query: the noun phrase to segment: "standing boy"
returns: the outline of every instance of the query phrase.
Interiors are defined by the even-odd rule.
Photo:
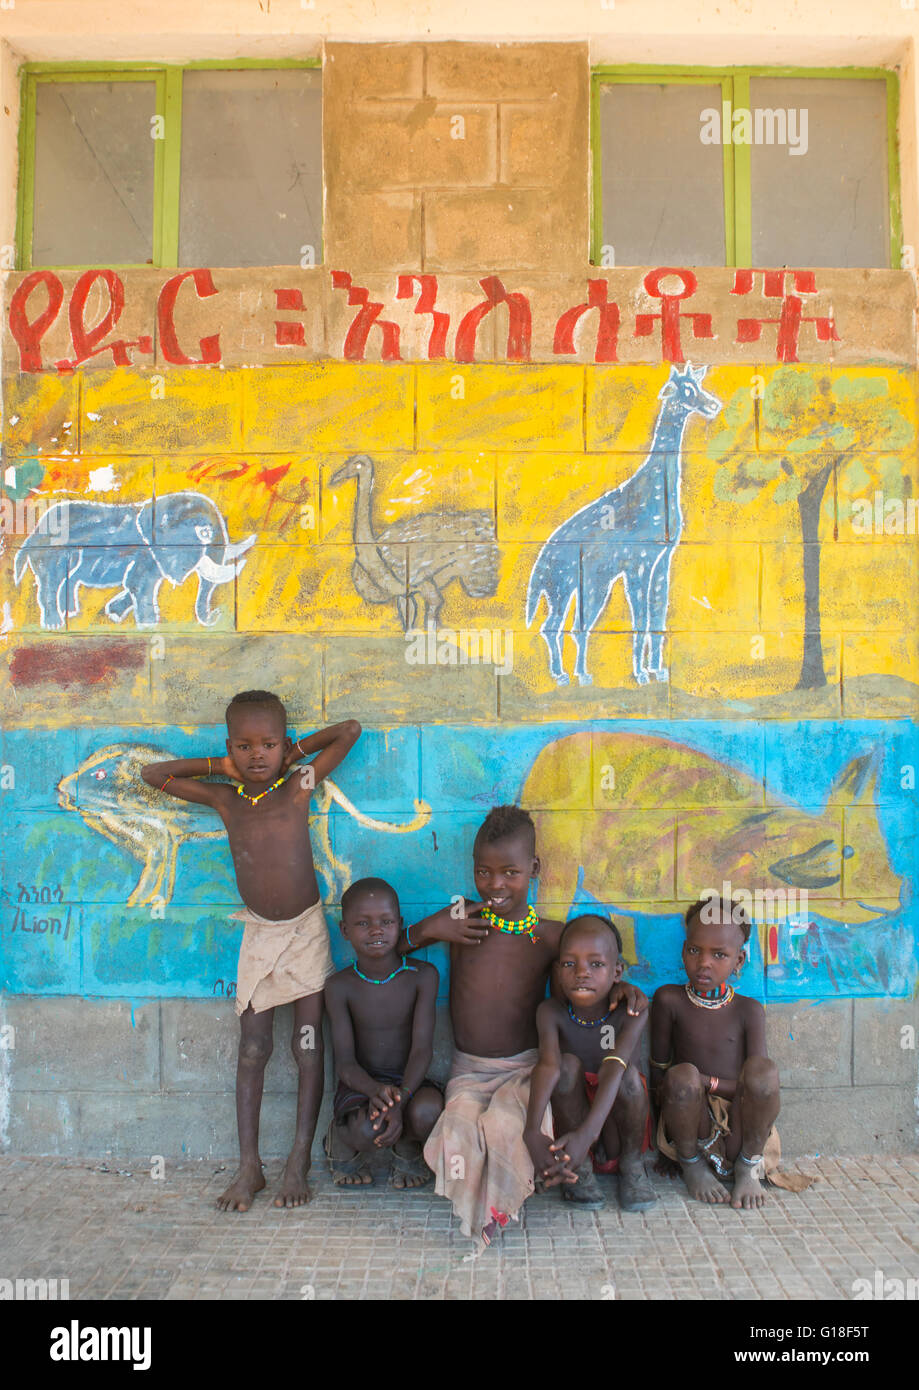
[[[477,832],[473,852],[475,882],[481,904],[448,908],[411,927],[400,940],[400,949],[414,950],[437,939],[451,942],[450,1010],[456,1049],[446,1093],[446,1107],[424,1147],[425,1159],[435,1174],[435,1191],[451,1200],[465,1235],[473,1237],[482,1249],[509,1219],[516,1219],[520,1207],[534,1189],[534,1166],[524,1139],[531,1071],[537,1059],[536,1009],[544,996],[563,928],[562,922],[539,918],[528,902],[528,884],[539,872],[534,823],[527,812],[513,805],[493,808]],[[626,996],[631,1013],[644,998],[630,986],[616,984],[610,1001]],[[536,1122],[543,1133],[552,1136],[548,1112]]]
[[[422,1156],[422,1147],[443,1108],[443,1090],[425,1076],[432,1059],[438,976],[436,968],[423,960],[408,964],[396,951],[402,924],[398,899],[391,886],[379,878],[365,878],[353,884],[341,897],[341,932],[355,952],[355,962],[329,979],[326,990],[338,1083],[326,1146],[334,1181],[340,1185],[371,1183],[368,1161],[375,1150],[388,1150],[391,1157],[391,1185],[398,1189],[423,1186],[433,1177]]]
[[[751,926],[740,904],[713,898],[697,901],[686,912],[682,957],[688,980],[684,985],[664,985],[655,992],[651,1014],[651,1079],[660,1109],[657,1146],[663,1157],[678,1162],[691,1196],[705,1203],[726,1203],[745,1209],[764,1205],[760,1176],[777,1168],[780,1149],[773,1123],[780,1109],[778,1070],[765,1051],[765,1011],[758,1001],[735,992],[727,979],[744,964]],[[733,1197],[719,1179],[732,1176]]]
[[[525,1140],[539,1180],[547,1187],[562,1183],[562,1199],[587,1210],[603,1207],[605,1198],[593,1172],[619,1173],[619,1203],[623,1211],[636,1212],[650,1208],[657,1200],[644,1172],[642,1152],[650,1147],[648,1094],[643,1079],[633,1059],[648,1018],[647,1011],[630,1017],[623,1002],[613,1008],[609,995],[622,976],[621,937],[609,918],[587,914],[569,921],[562,934],[555,977],[564,999],[548,998],[538,1006],[539,1059],[532,1074]],[[539,1121],[550,1099],[556,1132],[560,1136],[554,1144],[539,1130]]]
[[[272,1051],[274,1007],[294,1002],[292,1049],[299,1075],[295,1139],[274,1205],[293,1208],[309,1200],[310,1151],[323,1089],[322,1009],[324,984],[333,967],[313,861],[308,820],[313,789],[343,760],[361,733],[360,723],[350,719],[292,743],[288,736],[285,706],[277,696],[265,691],[248,691],[235,695],[227,708],[226,757],[172,760],[144,767],[142,777],[151,785],[187,801],[205,804],[217,811],[226,827],[239,891],[246,908],[235,917],[246,922],[238,966],[236,1009],[241,1025],[236,1088],[240,1159],[239,1171],[216,1205],[225,1210],[248,1211],[256,1192],[266,1186],[257,1144],[265,1067]],[[294,762],[317,754],[302,772],[285,780],[283,775]],[[239,786],[194,780],[213,774],[228,776]]]

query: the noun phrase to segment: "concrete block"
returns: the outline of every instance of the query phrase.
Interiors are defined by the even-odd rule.
[[[163,1001],[163,1087],[168,1092],[223,1092],[232,1099],[235,1092],[237,1058],[240,1028],[233,1000],[209,1000],[171,999]],[[297,1089],[297,1071],[291,1052],[293,1028],[293,1006],[287,1005],[275,1010],[273,1051],[266,1068],[265,1093],[294,1097]],[[331,1074],[330,1065],[331,1037],[326,1023],[324,1035],[326,1058],[327,1084]]]
[[[693,717],[784,718],[841,718],[841,686],[839,681],[841,637],[824,629],[821,635],[824,669],[827,682],[823,687],[801,690],[795,689],[802,669],[803,633],[788,632],[787,627],[731,632],[697,633],[690,631],[673,631],[670,640],[671,717]]]
[[[548,186],[538,188],[518,188],[430,192],[424,194],[425,234],[424,269],[435,271],[474,271],[484,266],[493,271],[535,271],[550,263],[559,265],[562,274],[583,261],[586,232],[574,224],[568,209],[558,207]]]
[[[919,634],[912,624],[907,631],[898,633],[847,633],[842,636],[843,696],[847,715],[852,718],[897,718],[914,716],[916,705],[916,688],[919,684]]]
[[[71,1156],[82,1152],[80,1136],[80,1116],[82,1093],[76,1092],[57,1093],[49,1091],[35,1091],[12,1089],[9,1099],[9,1120],[5,1135],[0,1135],[0,1143],[7,1152],[25,1155]],[[138,1097],[128,1101],[127,1113],[132,1113]],[[116,1095],[116,1104],[124,1103],[125,1098],[123,1093]]]
[[[244,372],[245,449],[270,453],[302,448],[305,442],[305,422],[309,422],[309,449],[348,452],[365,449],[369,438],[380,449],[410,449],[414,443],[413,402],[413,368],[397,365],[327,363]]]
[[[588,78],[588,48],[584,43],[471,43],[445,42],[427,45],[426,91],[440,98],[479,100],[492,99],[514,99],[559,96],[562,101],[573,102],[581,88],[586,89]]]
[[[431,97],[417,102],[359,102],[349,108],[347,125],[337,147],[338,178],[345,186],[363,190],[404,186],[420,188],[489,186],[497,181],[498,114],[496,105],[462,103],[439,105]]]
[[[0,906],[0,957],[3,969],[0,979],[0,988],[24,995],[41,994],[77,995],[81,987],[81,953],[82,909],[74,902],[62,901],[60,905]],[[0,881],[11,886],[7,891],[19,897],[20,885],[3,864]]]
[[[783,1092],[781,1112],[777,1122],[785,1157],[790,1158],[817,1153],[823,1156],[852,1154],[908,1152],[916,1147],[916,1118],[914,1097],[907,1088],[892,1086],[860,1086]]]
[[[327,647],[325,661],[325,718],[329,723],[352,716],[359,709],[363,720],[422,723],[495,721],[497,709],[497,686],[493,666],[407,666],[405,638],[340,636]],[[406,680],[406,671],[411,670],[411,678]]]
[[[424,48],[421,44],[328,42],[325,46],[325,65],[323,73],[323,99],[327,107],[347,109],[357,98],[391,99],[403,97],[421,97],[423,90]]]
[[[766,1010],[766,1040],[768,1053],[779,1069],[782,1091],[834,1087],[852,1086],[852,1000],[821,1000],[815,1003],[769,1003]]]
[[[58,806],[57,783],[73,770],[77,762],[77,735],[75,729],[53,727],[44,729],[39,740],[27,731],[7,728],[0,729],[0,764],[7,770],[4,776],[3,807],[7,813],[14,807],[33,810],[54,810]]]
[[[554,92],[545,100],[531,103],[501,102],[501,120],[500,183],[536,186],[569,183],[576,188],[585,184],[587,147],[579,117],[583,109],[583,102],[564,100],[560,92]]]
[[[3,443],[5,464],[14,464],[17,457],[23,454],[40,461],[43,454],[77,453],[79,446],[79,374],[58,375],[52,372],[44,374],[11,375],[3,382]]]
[[[75,707],[79,707],[82,724],[99,725],[121,721],[134,715],[139,701],[150,698],[150,636],[74,636],[37,635],[26,638],[10,637],[2,657],[9,678],[0,683],[0,714],[5,728],[64,723],[71,718]]]
[[[137,453],[193,453],[240,450],[240,374],[213,368],[170,368],[164,390],[150,378],[158,374],[150,369],[117,368],[109,372],[95,372],[83,380],[80,417],[81,447],[87,452],[100,454]]]
[[[163,657],[151,663],[152,683],[150,717],[167,724],[180,717],[184,724],[215,724],[210,751],[215,754],[222,751],[226,736],[225,709],[237,688],[245,688],[258,674],[258,686],[276,692],[286,705],[290,727],[312,727],[320,716],[322,689],[322,644],[301,635],[239,633],[209,636],[163,635]]]
[[[159,1087],[159,1003],[91,1000],[73,996],[42,998],[39,1009],[32,998],[8,996],[4,1003],[4,1021],[15,1028],[15,1046],[11,1055],[11,1089],[34,1092],[53,1091],[81,1092],[89,1088],[128,1092],[149,1091]]]
[[[335,162],[327,173],[326,204],[325,262],[336,270],[358,266],[362,272],[418,272],[423,266],[422,196],[414,190],[356,191],[335,179]]]
[[[418,369],[417,398],[417,438],[422,448],[437,449],[524,451],[542,454],[581,450],[583,442],[583,367],[569,366],[544,367],[476,363],[460,366],[429,366]]]
[[[535,629],[513,632],[513,673],[500,679],[499,693],[502,718],[518,723],[551,719],[565,720],[608,719],[624,717],[669,718],[672,687],[665,682],[654,681],[642,686],[636,685],[633,675],[633,643],[631,632],[601,633],[591,636],[588,649],[588,670],[593,683],[580,686],[574,676],[576,653],[573,641],[566,634],[562,643],[562,664],[570,684],[560,686],[550,674],[546,643]],[[663,646],[663,666],[670,666],[670,638],[665,636]]]
[[[856,1086],[901,1084],[907,1093],[911,1088],[919,1095],[919,998],[910,1000],[890,999],[858,999],[854,1001],[854,1082]]]

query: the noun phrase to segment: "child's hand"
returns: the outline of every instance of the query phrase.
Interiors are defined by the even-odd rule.
[[[213,773],[216,775],[222,775],[227,777],[234,781],[241,783],[245,780],[239,771],[230,755],[226,755],[221,758],[215,758],[211,759]]]
[[[566,1171],[571,1175],[564,1180],[569,1181],[576,1181],[575,1171],[587,1160],[590,1148],[590,1141],[576,1129],[565,1135],[550,1145],[552,1152],[564,1159]]]
[[[397,1102],[390,1107],[380,1118],[378,1123],[383,1126],[373,1142],[376,1147],[387,1147],[396,1142],[402,1133],[403,1125],[403,1120],[401,1104]],[[379,1127],[375,1123],[373,1128]]]
[[[293,764],[303,760],[305,756],[299,747],[297,741],[293,741],[290,750],[284,754],[281,766],[281,773],[286,772]]]
[[[389,1084],[381,1087],[379,1092],[369,1098],[369,1114],[372,1121],[384,1116],[385,1112],[401,1102],[401,1093],[399,1087],[395,1085]],[[375,1124],[373,1128],[379,1128]]]
[[[433,929],[433,934],[437,940],[464,945],[477,945],[488,936],[489,924],[474,911],[462,916],[453,915],[463,910],[459,903],[440,910],[425,920],[426,929]]]
[[[557,1184],[565,1179],[565,1161],[560,1154],[553,1153],[551,1136],[538,1131],[532,1134],[524,1132],[524,1141],[534,1165],[536,1179],[542,1188],[548,1188]]]
[[[636,1016],[648,1008],[648,1000],[644,993],[636,987],[626,982],[618,982],[611,990],[609,1000],[611,1009],[615,1009],[625,999],[627,1007],[627,1013],[631,1016]]]

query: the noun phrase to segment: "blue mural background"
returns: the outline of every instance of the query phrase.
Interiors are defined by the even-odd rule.
[[[97,812],[92,770],[71,783],[74,810],[60,805],[58,783],[112,745],[154,745],[173,758],[222,749],[223,726],[161,729],[115,726],[107,728],[4,732],[0,737],[0,762],[15,773],[15,786],[3,793],[4,825],[0,854],[4,898],[0,907],[1,987],[14,994],[50,994],[136,998],[231,995],[242,927],[227,918],[239,905],[228,848],[213,813],[163,798],[160,803],[179,822],[175,882],[168,899],[127,906],[144,866],[123,841],[109,839],[86,820]],[[815,898],[797,931],[780,931],[778,961],[765,967],[759,935],[755,932],[740,988],[765,1000],[908,996],[916,988],[919,923],[915,903],[917,726],[908,720],[749,723],[701,721],[590,721],[575,731],[665,737],[763,784],[765,807],[792,804],[811,816],[820,813],[840,772],[851,760],[875,752],[880,768],[870,801],[852,821],[852,839],[876,825],[900,901],[884,900],[883,915],[853,925],[822,914]],[[382,875],[396,887],[406,920],[411,921],[462,893],[472,896],[471,853],[475,830],[491,804],[518,800],[538,753],[574,731],[570,723],[510,727],[436,726],[368,729],[335,780],[358,811],[396,828],[412,819],[416,799],[431,808],[424,827],[393,836],[368,828],[336,805],[312,827],[337,964],[351,958],[338,933],[336,904],[349,880],[368,874]],[[580,889],[573,910],[595,903],[626,917],[635,935],[626,937],[631,977],[647,991],[680,976],[681,902],[625,903]],[[145,809],[143,787],[119,793],[119,814],[126,820]],[[447,983],[446,950],[438,946],[427,953],[441,971],[443,994]]]

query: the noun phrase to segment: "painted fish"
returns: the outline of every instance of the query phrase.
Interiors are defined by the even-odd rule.
[[[532,811],[543,865],[539,899],[556,908],[570,906],[583,890],[599,903],[643,903],[642,912],[673,915],[674,881],[677,896],[689,900],[729,882],[733,891],[807,891],[822,916],[850,924],[879,919],[899,897],[904,880],[893,871],[873,803],[881,750],[852,759],[839,773],[822,812],[812,813],[779,796],[769,795],[765,807],[761,781],[684,743],[627,732],[581,732],[550,742],[535,758],[522,789],[521,804]],[[885,907],[843,897],[843,861],[848,878],[871,872],[872,894]],[[583,810],[583,786],[592,774],[594,784],[610,788],[599,793],[608,809]],[[588,770],[585,778],[571,775],[577,768]]]
[[[156,790],[141,779],[141,768],[150,763],[169,760],[173,755],[163,748],[144,744],[111,744],[92,753],[81,765],[58,783],[59,804],[65,809],[77,812],[88,826],[109,839],[144,865],[139,879],[127,900],[128,907],[157,902],[168,903],[172,895],[179,847],[185,842],[223,839],[226,834],[224,828],[202,829],[201,811],[193,812],[190,804]],[[422,827],[430,817],[430,806],[415,800],[415,817],[399,825],[379,821],[360,812],[330,779],[325,779],[316,790],[309,822],[316,836],[316,867],[329,886],[328,900],[335,900],[348,874],[348,867],[333,855],[326,814],[333,800],[364,827],[389,834],[405,834]]]

